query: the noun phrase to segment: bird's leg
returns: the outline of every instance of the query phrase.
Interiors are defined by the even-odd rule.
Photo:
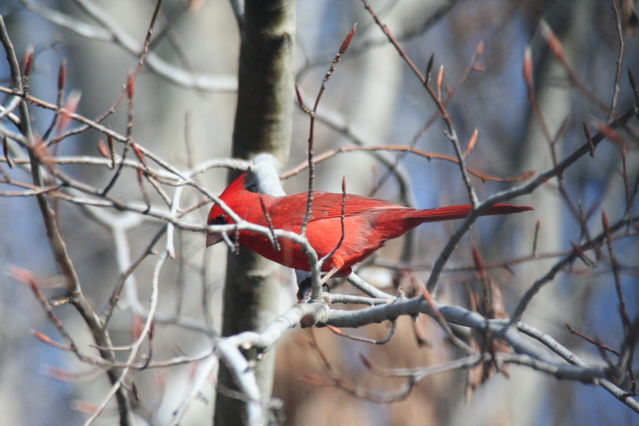
[[[231,238],[226,232],[225,232],[220,233],[220,234],[223,240],[228,247],[231,251],[235,252],[235,245]]]
[[[298,281],[298,285],[297,298],[298,303],[302,303],[310,300],[312,292],[311,279],[311,275],[309,275],[304,278]]]
[[[300,303],[310,300],[311,294],[311,275],[304,271],[296,271],[297,275],[298,285],[297,299],[299,304]],[[337,268],[331,268],[333,269],[323,276],[320,281],[320,286],[323,286],[327,280],[331,278],[338,270]]]

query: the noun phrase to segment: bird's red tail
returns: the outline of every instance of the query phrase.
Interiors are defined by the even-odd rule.
[[[416,210],[413,217],[421,222],[429,222],[451,220],[465,218],[472,209],[472,205],[468,204],[464,205],[460,205],[450,206],[432,209]],[[497,204],[480,215],[497,215],[517,213],[525,211],[533,210],[533,208],[528,206],[521,206],[506,204]]]

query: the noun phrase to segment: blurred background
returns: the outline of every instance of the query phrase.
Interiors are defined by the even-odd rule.
[[[584,143],[583,122],[595,130],[609,113],[578,88],[539,32],[542,18],[561,41],[565,57],[586,90],[610,106],[619,52],[619,35],[611,1],[487,1],[390,0],[370,2],[421,70],[434,53],[434,73],[443,65],[445,82],[452,94],[448,107],[464,145],[476,128],[480,136],[467,164],[488,174],[511,178],[529,170],[544,171],[553,166],[553,155],[529,101],[522,70],[525,48],[532,48],[535,93],[559,160]],[[638,415],[598,387],[557,379],[525,367],[511,366],[481,382],[476,371],[458,371],[430,377],[417,385],[406,399],[388,405],[363,399],[336,388],[315,383],[308,374],[327,374],[309,332],[339,375],[359,389],[378,394],[394,393],[403,382],[372,376],[359,359],[362,354],[383,368],[430,366],[456,357],[434,320],[401,318],[394,339],[386,345],[371,345],[335,336],[329,329],[291,332],[278,346],[274,396],[283,399],[286,424],[418,425],[429,424],[519,425],[562,424],[639,424]],[[321,104],[314,152],[360,145],[400,145],[431,152],[453,153],[434,104],[359,1],[319,0],[297,2],[296,81],[307,104],[313,100],[331,60],[354,22],[360,24],[356,36],[329,83]],[[562,186],[553,181],[515,203],[534,206],[534,213],[500,218],[482,218],[462,241],[442,278],[442,301],[469,306],[470,293],[481,286],[472,269],[472,245],[479,247],[485,262],[491,265],[531,256],[534,239],[539,257],[488,270],[505,312],[510,314],[523,292],[559,260],[558,254],[587,239],[581,221],[570,205],[583,212],[590,235],[601,233],[601,210],[614,222],[628,211],[637,213],[637,202],[626,203],[639,175],[636,120],[620,143],[602,142],[594,157],[584,157],[563,175]],[[141,145],[183,170],[209,159],[230,157],[236,97],[235,86],[240,38],[230,2],[165,0],[160,13],[151,52],[170,68],[209,78],[198,87],[179,84],[146,67],[136,82],[133,137]],[[102,371],[33,338],[32,329],[60,339],[27,286],[9,277],[13,266],[31,270],[49,297],[64,294],[35,199],[1,197],[0,212],[0,407],[5,424],[80,424],[110,388]],[[110,109],[138,60],[105,31],[105,22],[141,46],[156,2],[116,0],[104,1],[4,0],[0,8],[19,57],[30,45],[36,50],[30,93],[54,103],[58,69],[63,60],[68,66],[67,90],[82,93],[77,112],[94,119]],[[348,191],[424,208],[468,202],[457,165],[396,152],[352,152],[337,155],[316,167],[317,189],[339,192],[342,176],[347,178]],[[619,350],[623,337],[613,275],[606,255],[592,268],[578,261],[561,273],[536,298],[523,319],[553,337],[587,360],[604,362],[597,347],[570,333],[564,323]],[[110,211],[116,219],[132,223],[119,237],[74,205],[59,203],[59,215],[64,236],[88,297],[100,312],[121,276],[117,260],[125,246],[132,260],[144,251],[161,224]],[[178,258],[162,269],[159,313],[218,328],[227,252],[223,244],[205,251],[202,234],[180,232],[176,235]],[[446,223],[421,226],[408,239],[393,241],[360,269],[363,277],[390,292],[412,280],[423,281],[455,225]],[[167,424],[191,388],[198,364],[133,373],[140,397],[136,412],[142,424]],[[160,359],[203,351],[212,343],[203,331],[171,323],[156,325],[154,356]],[[614,243],[627,308],[632,319],[639,308],[637,224]],[[639,45],[628,1],[619,0],[625,44],[619,94],[614,115],[625,112],[634,102],[625,69],[639,71]],[[137,319],[128,293],[116,311],[109,328],[116,346],[130,344]],[[60,156],[98,155],[99,134],[89,129],[59,144]],[[296,109],[292,150],[283,172],[305,160],[309,118]],[[191,406],[183,425],[211,424],[213,383]],[[102,188],[114,172],[104,167],[68,165],[63,170],[88,183]],[[140,303],[147,304],[154,260],[146,259],[132,276]],[[82,346],[91,341],[75,310],[64,305],[55,310]],[[125,170],[113,194],[128,199],[142,199],[133,170]],[[198,177],[205,187],[217,194],[226,186],[226,169],[213,169]],[[481,199],[517,183],[472,181]],[[52,112],[32,106],[34,129],[42,135],[53,118]],[[295,289],[286,270],[282,273],[282,308],[295,302]],[[121,107],[103,123],[124,135],[127,108]],[[304,191],[308,174],[304,172],[283,182],[288,193]],[[389,332],[386,324],[349,331],[380,340]],[[115,404],[95,424],[117,423]],[[28,173],[1,165],[14,179],[29,181]],[[408,182],[404,193],[386,164],[390,164]],[[8,66],[0,60],[1,85],[10,86]],[[205,223],[206,206],[190,214],[192,222]],[[184,199],[195,203],[199,196],[192,191]],[[334,291],[353,292],[346,283]]]

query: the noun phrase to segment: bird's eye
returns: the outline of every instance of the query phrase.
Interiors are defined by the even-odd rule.
[[[216,225],[226,224],[226,216],[223,214],[222,214],[218,216],[209,224]]]

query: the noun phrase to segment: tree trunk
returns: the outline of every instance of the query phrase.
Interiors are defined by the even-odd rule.
[[[282,163],[286,160],[290,149],[292,123],[294,79],[293,67],[295,17],[295,2],[291,0],[246,0],[240,57],[238,97],[233,138],[233,156],[247,159],[264,152],[272,154]],[[239,255],[229,255],[224,295],[223,335],[227,336],[248,330],[259,330],[278,316],[278,304],[280,285],[273,276],[279,266],[247,250],[241,249]],[[214,424],[219,425],[239,424],[245,413],[245,404],[239,400],[218,392],[216,402]],[[263,402],[269,401],[271,392],[274,364],[274,352],[268,352],[256,362],[256,374]],[[220,385],[233,388],[233,383],[226,369],[222,366],[219,377]],[[245,355],[251,360],[256,360],[258,354],[249,350]]]

